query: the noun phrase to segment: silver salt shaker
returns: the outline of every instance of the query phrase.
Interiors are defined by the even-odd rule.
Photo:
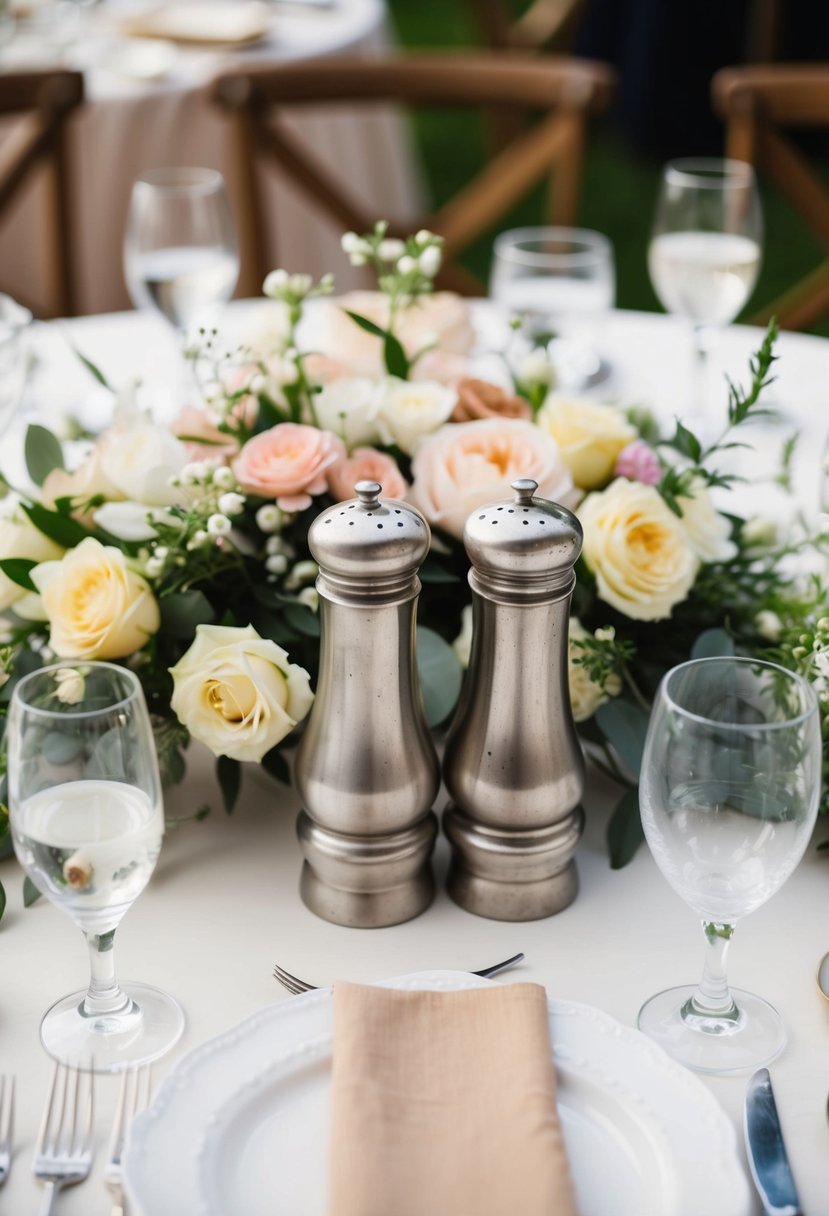
[[[368,928],[395,924],[419,915],[430,903],[435,892],[430,860],[438,826],[432,808],[440,783],[439,764],[425,718],[415,662],[415,612],[420,586],[417,570],[429,550],[430,532],[424,517],[402,501],[380,501],[381,485],[364,480],[356,485],[357,499],[332,506],[315,519],[309,531],[309,547],[321,570],[317,580],[322,624],[320,668],[316,699],[296,757],[295,778],[303,805],[296,825],[304,859],[300,890],[305,904],[320,917],[338,924]]]
[[[583,828],[582,794],[585,766],[570,707],[568,675],[569,604],[575,583],[574,565],[581,551],[582,533],[578,519],[562,506],[533,496],[538,484],[529,478],[513,482],[514,499],[476,510],[466,523],[463,540],[472,565],[469,580],[473,593],[473,643],[464,691],[445,744],[444,777],[452,802],[444,817],[444,828],[453,852],[447,888],[454,901],[477,915],[517,922],[545,917],[564,909],[576,897],[577,883],[574,853]]]

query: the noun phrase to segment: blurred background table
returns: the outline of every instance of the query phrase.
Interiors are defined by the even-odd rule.
[[[52,66],[60,54],[66,64],[84,71],[87,103],[70,121],[68,156],[72,177],[71,216],[78,313],[100,313],[129,306],[122,270],[122,244],[130,194],[134,178],[152,167],[194,164],[218,169],[225,175],[233,202],[233,174],[229,122],[209,104],[203,88],[217,71],[239,64],[349,54],[377,55],[390,45],[384,0],[272,1],[266,37],[246,50],[179,46],[170,43],[121,37],[121,21],[136,12],[129,0],[106,0],[102,5],[79,11],[79,25],[70,45],[61,48],[48,38],[49,9],[38,26],[22,27],[0,51],[0,71]],[[296,133],[327,161],[372,214],[403,216],[417,211],[421,192],[411,144],[399,119],[388,110],[368,113],[345,109],[321,119],[307,112],[293,125]],[[273,263],[319,275],[339,263],[339,229],[312,211],[294,189],[269,173],[263,183],[268,240]],[[4,289],[37,310],[41,304],[45,251],[38,241],[44,184],[33,180],[17,198],[0,231],[0,254]],[[358,271],[351,271],[352,286],[361,281]]]

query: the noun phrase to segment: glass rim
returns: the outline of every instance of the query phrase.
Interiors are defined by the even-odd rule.
[[[755,182],[754,168],[748,162],[732,158],[700,157],[684,157],[668,161],[663,168],[664,182],[678,184],[692,184],[700,188],[720,189],[724,188],[742,188]]]
[[[143,690],[137,676],[129,669],[118,664],[97,660],[76,660],[52,663],[27,674],[18,681],[13,690],[10,704],[16,700],[25,709],[26,713],[51,718],[59,717],[89,718],[112,712],[126,706],[135,700],[137,696],[143,696]],[[62,710],[46,709],[28,702],[20,691],[41,677],[50,675],[62,670],[73,670],[81,667],[102,670],[114,671],[125,677],[131,689],[128,693],[113,700],[111,704],[87,710],[76,710],[70,707]]]
[[[692,659],[676,666],[666,673],[660,685],[662,695],[673,711],[691,721],[718,729],[733,731],[750,729],[754,731],[767,731],[796,726],[806,722],[818,712],[818,702],[813,688],[801,675],[770,661],[746,656],[710,656],[704,658]],[[721,722],[691,711],[679,703],[669,691],[669,684],[673,677],[692,667],[696,668],[715,663],[764,668],[783,675],[800,688],[808,705],[800,713],[781,721],[751,724],[735,722]]]
[[[504,260],[531,267],[555,265],[568,266],[593,264],[613,257],[613,246],[609,238],[598,231],[582,228],[573,228],[561,226],[526,226],[501,232],[495,239],[493,247],[494,256]],[[527,242],[556,241],[582,246],[567,252],[557,253],[521,248],[521,242]]]
[[[162,194],[179,195],[205,194],[225,189],[225,183],[222,174],[217,170],[205,167],[189,166],[169,166],[146,171],[135,179],[134,188],[147,187]]]

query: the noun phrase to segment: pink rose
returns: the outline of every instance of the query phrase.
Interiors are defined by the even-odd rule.
[[[280,508],[286,511],[300,511],[311,505],[313,495],[322,494],[327,488],[327,470],[346,453],[344,444],[336,435],[305,424],[282,423],[248,440],[232,465],[233,472],[244,492],[267,498],[274,498]]]
[[[183,441],[190,461],[212,460],[223,462],[232,458],[239,451],[239,444],[233,437],[219,430],[214,419],[205,411],[193,406],[184,407],[172,424],[172,432]]]
[[[646,443],[640,439],[627,445],[619,454],[614,471],[614,476],[622,477],[648,485],[655,485],[661,480],[662,470],[657,453]]]
[[[355,484],[361,480],[377,481],[383,488],[383,498],[404,499],[409,487],[392,457],[371,447],[355,448],[350,457],[344,457],[331,466],[328,472],[328,484],[331,492],[336,500],[340,501],[353,497]]]
[[[492,418],[478,421],[445,425],[421,444],[415,455],[412,467],[414,484],[409,497],[430,522],[457,537],[461,537],[467,516],[476,508],[511,494],[510,483],[518,477],[530,477],[538,482],[538,495],[570,507],[578,498],[570,474],[562,460],[554,439],[530,422],[516,419]]]

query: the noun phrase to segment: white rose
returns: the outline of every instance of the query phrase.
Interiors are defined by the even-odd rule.
[[[598,592],[603,600],[631,619],[658,620],[669,617],[674,606],[686,598],[695,580],[700,564],[681,521],[668,507],[655,487],[618,478],[606,490],[588,495],[577,512],[584,531],[583,557],[596,578]]]
[[[163,508],[151,508],[142,503],[130,502],[107,502],[93,512],[94,522],[107,533],[121,540],[135,542],[152,539],[158,534],[154,523],[182,526],[182,520]]]
[[[537,424],[555,440],[577,486],[586,490],[594,489],[607,483],[612,476],[617,459],[622,450],[638,436],[636,430],[616,408],[587,399],[567,398],[554,394],[548,397],[536,418]]]
[[[408,381],[388,376],[380,386],[377,416],[377,427],[383,443],[395,443],[406,453],[411,455],[421,438],[435,431],[448,420],[457,403],[457,391],[436,381]]]
[[[111,435],[102,456],[103,469],[107,477],[127,500],[155,506],[173,505],[181,496],[170,484],[172,479],[179,476],[189,461],[185,445],[167,429],[141,420],[135,425]]]
[[[379,438],[376,420],[378,400],[375,382],[366,377],[353,377],[345,376],[331,381],[323,386],[321,391],[313,397],[314,409],[320,429],[328,430],[341,437],[349,448],[375,442]]]
[[[31,577],[41,595],[43,607],[50,626],[50,645],[55,654],[62,658],[110,659],[128,656],[141,648],[159,628],[160,620],[158,605],[145,579],[130,569],[122,552],[88,537],[75,548],[68,551],[60,561],[47,561],[34,568]]]
[[[694,551],[703,563],[728,561],[736,555],[738,546],[730,539],[731,525],[726,518],[717,512],[713,504],[708,486],[701,478],[694,478],[689,488],[692,497],[683,496],[678,500],[682,515],[681,522]]]
[[[35,527],[20,507],[16,506],[12,512],[0,515],[0,557],[4,560],[16,558],[40,562],[60,558],[64,551],[62,547],[47,537]],[[16,604],[29,594],[0,570],[0,611]]]
[[[216,755],[225,755],[241,761],[258,761],[288,734],[307,713],[313,700],[308,673],[301,667],[290,663],[287,653],[272,640],[260,638],[253,626],[241,627],[199,625],[193,643],[171,672],[174,688],[171,704],[175,713],[194,738],[204,743]]]
[[[576,660],[585,654],[584,648],[573,644],[590,636],[588,632],[577,618],[571,616],[569,624],[569,639],[568,662],[570,699],[574,720],[579,723],[592,717],[598,708],[613,696],[617,696],[621,691],[621,680],[618,674],[612,673],[606,677],[604,688],[592,680],[585,666]],[[599,637],[602,631],[597,629],[595,636]]]

